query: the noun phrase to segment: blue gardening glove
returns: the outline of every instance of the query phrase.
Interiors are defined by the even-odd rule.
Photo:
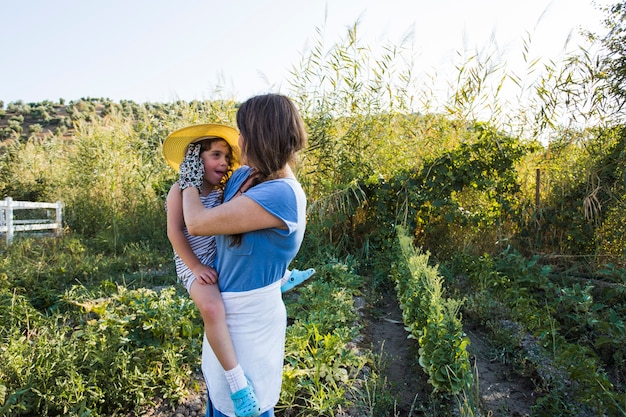
[[[179,172],[179,186],[181,191],[189,187],[196,187],[200,193],[201,192],[205,170],[204,169],[204,165],[200,156],[201,145],[197,144],[190,144],[184,159],[180,165]]]

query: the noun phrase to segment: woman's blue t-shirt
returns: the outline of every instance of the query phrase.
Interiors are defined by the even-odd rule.
[[[282,220],[287,227],[286,231],[276,228],[266,229],[244,233],[242,237],[241,245],[231,245],[232,239],[230,235],[216,235],[217,251],[216,267],[219,277],[218,281],[221,292],[238,292],[252,290],[269,285],[281,279],[290,263],[296,255],[301,245],[306,225],[306,197],[298,181],[291,177],[263,182],[249,189],[243,195],[253,200],[270,213]],[[250,174],[251,168],[244,166],[235,171],[229,180],[224,193],[224,202],[230,201]]]

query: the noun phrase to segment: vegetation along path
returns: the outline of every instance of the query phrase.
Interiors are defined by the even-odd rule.
[[[385,375],[398,401],[395,416],[402,417],[428,415],[421,408],[429,402],[428,397],[432,388],[427,382],[427,377],[417,362],[418,354],[417,340],[409,338],[402,321],[402,314],[394,296],[386,297],[378,311],[366,315],[366,337],[374,352],[381,354],[385,371]],[[530,415],[530,408],[534,404],[536,395],[530,381],[514,373],[510,365],[504,362],[491,347],[487,337],[479,328],[470,328],[466,325],[466,332],[471,341],[469,349],[477,373],[481,407],[487,415],[495,417],[521,417]]]
[[[397,402],[389,414],[397,417],[426,416],[429,411],[424,409],[429,402],[428,398],[432,387],[427,382],[427,377],[417,362],[418,352],[417,342],[409,337],[402,321],[402,314],[393,294],[389,294],[376,308],[361,308],[362,301],[356,300],[357,308],[363,312],[361,318],[364,322],[364,337],[361,343],[362,347],[380,355],[386,381]],[[480,401],[485,414],[494,417],[519,417],[530,416],[530,409],[536,397],[530,382],[514,373],[509,365],[504,362],[490,346],[487,338],[479,328],[467,328],[467,334],[471,341],[470,350],[479,378]],[[155,405],[145,410],[144,417],[192,417],[203,416],[206,405],[205,386],[201,375],[196,375],[198,391],[193,393],[173,410],[167,402],[157,401]],[[343,417],[357,417],[347,415]]]

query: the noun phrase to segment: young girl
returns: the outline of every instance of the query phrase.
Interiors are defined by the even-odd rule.
[[[238,362],[226,322],[224,306],[217,283],[218,275],[213,267],[217,253],[214,236],[193,236],[189,234],[183,219],[181,188],[177,182],[172,185],[166,200],[167,216],[167,234],[173,248],[178,279],[186,288],[201,314],[204,322],[206,337],[221,364],[233,395],[247,387],[248,383],[241,367]],[[203,206],[207,208],[215,207],[221,204],[223,199],[222,190],[233,169],[238,166],[237,132],[229,127],[220,125],[197,125],[181,129],[169,135],[162,147],[167,161],[176,171],[183,158],[179,151],[183,145],[200,156],[204,170],[198,177],[202,179],[197,186]],[[283,278],[282,292],[288,291],[314,274],[314,268],[304,271],[287,271]]]

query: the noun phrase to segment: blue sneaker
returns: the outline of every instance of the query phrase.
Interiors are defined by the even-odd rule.
[[[233,402],[236,416],[239,417],[258,417],[261,413],[257,398],[254,392],[251,382],[247,379],[248,383],[246,387],[230,395]]]
[[[302,271],[296,269],[292,270],[290,275],[286,283],[281,286],[281,292],[283,293],[287,292],[291,290],[298,285],[299,285],[308,279],[316,273],[315,268],[309,268],[309,269]]]

